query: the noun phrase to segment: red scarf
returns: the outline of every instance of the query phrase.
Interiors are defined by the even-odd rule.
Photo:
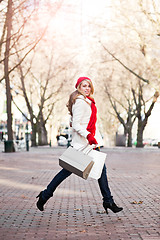
[[[87,131],[89,131],[94,137],[95,135],[96,128],[97,114],[97,108],[96,108],[94,99],[93,99],[89,97],[87,97],[91,102],[91,111],[92,111],[91,113],[90,120],[87,127]]]

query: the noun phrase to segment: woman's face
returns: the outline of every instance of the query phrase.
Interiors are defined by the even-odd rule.
[[[81,82],[80,89],[80,90],[85,96],[89,96],[91,93],[91,87],[88,81],[84,80]]]

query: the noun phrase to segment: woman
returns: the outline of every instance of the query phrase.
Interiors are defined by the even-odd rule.
[[[96,143],[97,148],[95,149],[99,150],[98,147],[102,145],[102,139],[100,134],[96,125],[97,117],[97,111],[94,100],[92,96],[94,90],[92,82],[89,78],[85,77],[80,77],[77,81],[75,86],[77,90],[73,92],[70,96],[69,101],[67,106],[70,114],[71,114],[72,139],[71,145],[76,148],[80,146],[85,146],[89,143],[91,145]],[[64,169],[62,169],[53,179],[49,184],[46,189],[39,194],[36,198],[39,198],[37,202],[37,207],[40,211],[44,211],[44,205],[50,197],[52,197],[55,190],[62,181],[72,174],[72,173]],[[99,187],[103,197],[103,206],[107,214],[109,213],[107,209],[111,209],[115,213],[120,212],[123,208],[116,205],[114,201],[109,188],[108,183],[105,163],[104,165],[101,176],[98,180]]]

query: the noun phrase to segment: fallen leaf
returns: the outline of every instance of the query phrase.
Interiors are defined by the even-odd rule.
[[[66,214],[64,213],[58,213],[59,216],[66,216]]]
[[[95,213],[101,214],[105,214],[106,213],[105,209],[104,211],[98,211]]]
[[[140,201],[136,202],[138,201],[134,201],[130,203],[133,204],[142,204],[143,202],[144,201]]]
[[[28,198],[24,195],[21,195],[21,198],[26,199]]]
[[[74,209],[74,211],[81,211],[83,209]]]

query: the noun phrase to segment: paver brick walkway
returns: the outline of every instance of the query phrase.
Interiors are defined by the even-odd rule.
[[[156,148],[138,149],[117,148],[109,149],[105,148],[101,149],[108,154],[106,162],[110,187],[116,203],[124,208],[122,212],[115,214],[109,210],[109,215],[105,214],[102,205],[102,199],[97,181],[92,179],[84,180],[72,174],[72,175],[61,184],[55,192],[53,198],[50,199],[45,206],[45,212],[40,212],[36,207],[36,197],[42,189],[44,189],[51,179],[61,168],[58,164],[58,158],[65,148],[54,148],[44,147],[42,148],[31,148],[29,152],[4,153],[0,152],[0,240],[29,240],[33,239],[42,240],[52,240],[57,239],[62,240],[79,239],[86,240],[126,240],[130,239],[135,240],[160,240],[160,234],[159,209],[160,203],[160,149]]]

